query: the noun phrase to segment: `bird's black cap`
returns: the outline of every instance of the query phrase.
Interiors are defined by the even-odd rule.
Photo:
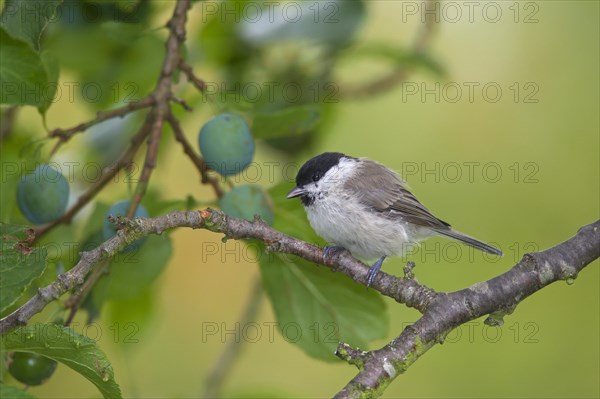
[[[307,184],[320,180],[327,171],[332,167],[338,164],[340,158],[346,157],[345,154],[337,152],[325,152],[310,159],[301,167],[296,177],[296,183],[297,187],[302,187]]]

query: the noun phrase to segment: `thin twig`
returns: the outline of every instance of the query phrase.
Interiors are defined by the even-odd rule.
[[[74,216],[98,194],[113,178],[121,170],[129,166],[133,161],[134,156],[146,137],[150,132],[151,125],[153,120],[153,113],[151,112],[146,116],[146,120],[136,135],[132,139],[128,148],[114,165],[109,168],[104,169],[101,178],[83,194],[78,198],[76,203],[71,208],[67,210],[65,214],[53,222],[36,229],[35,234],[37,240],[59,225],[70,223]]]
[[[221,396],[221,391],[223,383],[228,373],[230,373],[235,362],[239,357],[244,341],[242,340],[229,340],[223,352],[210,371],[205,381],[205,388],[202,397],[207,398],[216,398]],[[245,300],[246,306],[240,316],[238,323],[243,328],[255,320],[260,307],[261,301],[264,292],[260,278],[255,278],[254,282],[247,299]]]
[[[206,93],[206,83],[195,75],[191,66],[186,63],[182,58],[179,63],[178,68],[185,74],[188,81],[194,85],[196,89],[202,93]]]
[[[128,114],[141,109],[151,107],[155,104],[155,100],[152,96],[148,96],[136,102],[131,102],[124,106],[110,110],[97,112],[96,117],[90,121],[84,122],[70,128],[64,129],[57,128],[49,132],[48,135],[51,138],[57,138],[59,139],[51,151],[50,156],[54,155],[62,145],[72,138],[76,134],[84,131],[88,129],[92,126],[113,118],[119,117],[123,117]]]
[[[35,233],[37,239],[61,223],[67,223],[84,206],[106,185],[119,170],[128,166],[132,161],[144,139],[148,137],[148,146],[143,168],[127,212],[128,217],[132,217],[144,197],[152,172],[155,168],[159,145],[166,115],[170,113],[169,102],[172,98],[171,90],[172,76],[179,62],[181,45],[185,39],[185,26],[188,10],[190,6],[189,0],[182,0],[177,3],[172,16],[167,25],[170,31],[166,44],[167,49],[159,80],[152,94],[142,101],[152,108],[139,132],[134,138],[128,150],[117,163],[115,168],[111,169],[101,178],[99,182],[78,199],[77,203],[62,217],[53,223],[43,227]],[[80,292],[73,295],[67,302],[67,306],[71,309],[67,320],[70,322],[86,297],[102,274],[98,270],[86,280]],[[97,120],[91,121],[87,125],[95,124],[100,120],[123,115],[136,109],[130,105],[116,110],[98,114]],[[61,139],[57,145],[67,140],[81,128],[87,128],[85,123],[73,128],[65,137],[64,132],[58,135]]]
[[[218,106],[215,101],[215,100],[207,90],[207,85],[205,81],[197,77],[193,71],[193,68],[189,65],[182,59],[181,59],[178,67],[183,73],[188,81],[188,82],[192,83],[195,88],[200,92],[204,99],[206,99],[208,103],[211,107],[215,113],[218,112]]]
[[[171,95],[171,100],[176,103],[180,105],[185,111],[189,112],[193,111],[193,108],[184,100],[174,95]]]
[[[133,217],[138,206],[141,202],[146,192],[147,187],[149,183],[150,177],[156,165],[156,161],[158,154],[158,150],[164,122],[164,105],[156,107],[156,112],[149,136],[147,150],[143,168],[127,212],[128,217]]]
[[[80,290],[69,298],[65,303],[65,307],[69,309],[69,314],[64,324],[65,326],[69,326],[83,302],[87,297],[95,285],[99,278],[106,274],[109,262],[107,258],[98,264],[93,271],[83,284]]]
[[[153,96],[156,102],[155,111],[155,118],[151,128],[144,166],[128,209],[127,216],[132,217],[146,192],[152,172],[156,165],[156,161],[158,154],[158,149],[166,115],[170,112],[169,106],[169,102],[172,98],[171,88],[173,79],[172,78],[173,74],[176,70],[181,58],[180,48],[186,37],[186,31],[185,26],[190,5],[190,0],[182,0],[177,2],[171,19],[166,23],[170,33],[166,43],[166,54],[161,71],[160,77],[156,86]]]
[[[202,184],[209,184],[212,186],[216,196],[220,198],[225,194],[221,187],[218,179],[208,174],[208,168],[204,160],[197,155],[187,139],[177,119],[172,114],[168,114],[166,118],[172,129],[176,139],[182,146],[184,152],[196,167],[200,174]]]
[[[185,23],[190,4],[190,0],[182,0],[177,2],[172,17],[167,24],[170,34],[166,44],[167,50],[160,77],[152,94],[137,102],[109,111],[99,112],[95,119],[78,125],[68,129],[56,129],[48,135],[61,139],[58,144],[69,140],[74,134],[102,121],[119,116],[123,116],[138,109],[152,107],[139,131],[132,140],[129,148],[121,157],[114,166],[104,171],[102,177],[85,193],[79,197],[75,205],[70,208],[62,217],[49,224],[42,226],[36,230],[36,240],[46,234],[59,225],[69,223],[77,213],[97,195],[120,170],[130,165],[143,141],[150,135],[154,136],[161,132],[171,95],[172,76],[179,62],[181,44],[185,39]],[[151,173],[152,157],[157,149],[149,148],[146,159],[143,174],[139,181],[131,204],[137,206],[141,200],[147,184],[147,180]],[[158,140],[151,140],[151,143],[158,145]]]

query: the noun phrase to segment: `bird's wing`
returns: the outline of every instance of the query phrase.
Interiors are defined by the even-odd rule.
[[[353,178],[347,181],[344,188],[363,204],[377,212],[386,213],[391,217],[399,217],[403,220],[418,225],[431,228],[435,230],[450,230],[450,225],[434,216],[427,208],[423,206],[407,188],[405,182],[395,173],[377,162],[364,159]]]

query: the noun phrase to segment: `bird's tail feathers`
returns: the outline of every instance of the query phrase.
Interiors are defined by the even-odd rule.
[[[502,251],[490,245],[464,234],[452,229],[447,230],[438,230],[437,232],[442,235],[458,240],[464,243],[482,251],[499,256],[503,255]]]

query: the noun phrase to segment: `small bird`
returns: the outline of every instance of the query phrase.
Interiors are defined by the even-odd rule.
[[[503,253],[496,248],[455,230],[447,223],[434,216],[427,208],[423,206],[407,188],[406,182],[395,172],[380,163],[364,158],[357,158],[337,152],[325,152],[309,160],[300,168],[296,178],[296,186],[287,194],[287,198],[300,197],[310,223],[315,232],[334,246],[325,248],[325,257],[333,250],[343,248],[350,251],[352,255],[364,260],[377,259],[369,270],[367,277],[367,287],[373,282],[387,256],[402,256],[407,249],[432,236],[440,235],[452,238],[485,252],[499,256]]]

